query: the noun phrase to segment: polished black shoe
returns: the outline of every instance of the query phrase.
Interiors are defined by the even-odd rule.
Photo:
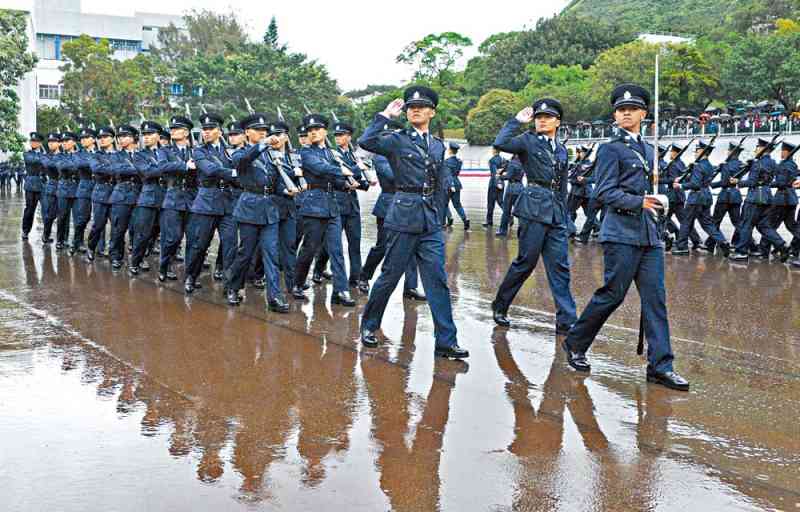
[[[470,228],[470,222],[469,220],[465,220],[464,223],[464,231],[468,231]]]
[[[195,291],[196,287],[195,285],[195,281],[192,277],[188,277],[185,279],[184,286],[184,290],[186,294],[191,294]]]
[[[507,317],[507,312],[503,311],[496,307],[495,303],[493,301],[492,305],[493,315],[494,322],[498,325],[502,327],[510,327],[511,324],[509,319]]]
[[[582,372],[590,372],[591,367],[586,358],[586,354],[574,351],[568,346],[566,339],[562,343],[562,347],[565,352],[567,362],[574,370]]]
[[[233,306],[237,306],[243,301],[237,290],[231,288],[226,290],[226,296],[228,305]]]
[[[57,242],[55,247],[57,251],[63,250],[65,247],[63,243],[61,242]]]
[[[779,247],[778,259],[781,263],[785,263],[789,260],[790,256],[790,251],[789,247],[784,245],[780,249]]]
[[[179,263],[180,263],[184,262],[184,258],[182,256],[178,255],[177,254],[174,258],[175,261]]]
[[[677,256],[685,256],[690,254],[690,252],[688,248],[682,248],[684,249],[678,248],[674,248],[671,250],[671,254]]]
[[[312,277],[312,282],[316,284],[321,284],[323,281],[322,275],[318,273],[314,273]]]
[[[708,254],[713,254],[714,252],[714,248],[703,244],[702,244],[695,246],[695,250]]]
[[[493,226],[493,224],[491,223],[482,223],[482,227],[486,228],[489,227]]]
[[[86,254],[86,259],[88,263],[94,262],[95,258],[95,254],[94,251],[89,250]]]
[[[765,260],[769,260],[770,256],[768,252],[758,252],[754,254],[752,253],[751,252],[751,257],[758,259]]]
[[[331,304],[337,304],[348,307],[354,307],[356,303],[351,297],[349,291],[344,291],[340,292],[334,292],[331,298]]]
[[[427,297],[416,289],[406,289],[403,293],[403,297],[412,300],[416,301],[423,302],[427,301]]]
[[[671,389],[682,391],[688,391],[690,386],[689,382],[674,371],[664,372],[657,372],[653,371],[648,368],[647,373],[647,381],[653,383],[659,384]]]
[[[210,268],[210,264],[209,263],[204,261],[202,264],[202,269],[204,270],[208,270]]]
[[[457,345],[454,345],[449,347],[441,347],[437,346],[435,349],[435,356],[440,357],[451,359],[464,359],[469,357],[469,352],[465,349],[462,348]]]
[[[114,260],[111,264],[113,270],[117,270],[121,269],[123,265],[122,261],[118,260]]]
[[[280,298],[274,298],[268,301],[268,309],[273,312],[280,313],[284,314],[289,312],[289,305]]]
[[[448,218],[450,219],[447,219],[446,225],[449,227],[453,226],[454,222],[453,218]]]
[[[160,272],[158,274],[158,278],[159,282],[164,282],[167,280],[167,276],[166,273]]]
[[[790,264],[793,268],[797,268],[800,269],[800,257],[791,261]]]
[[[151,269],[151,267],[148,261],[144,259],[140,265],[140,267],[141,271],[145,272],[149,272]]]
[[[365,347],[374,348],[378,346],[378,341],[375,332],[371,331],[367,329],[362,329],[360,335],[360,341]]]
[[[42,243],[45,245],[50,244],[53,242],[53,239],[48,237],[46,237],[42,239]]]
[[[292,288],[291,293],[292,297],[297,300],[303,300],[307,299],[307,297],[301,287],[295,286],[296,287]]]
[[[664,241],[665,247],[665,252],[670,252],[672,248],[673,244],[673,240],[671,236],[667,236]]]
[[[306,283],[303,283],[302,287],[301,287],[303,291],[310,289],[311,287],[311,286],[308,282],[304,282]]]
[[[135,276],[139,275],[140,271],[140,267],[131,265],[128,268],[129,273],[133,276]]]
[[[176,281],[178,280],[178,276],[177,275],[174,271],[170,270],[169,269],[166,273],[166,278],[171,281]]]
[[[321,277],[328,281],[332,280],[333,274],[329,271],[326,270],[321,272]]]
[[[220,269],[218,269],[214,271],[213,276],[212,276],[214,281],[222,281],[224,276],[223,275],[223,271]]]
[[[735,261],[743,262],[747,262],[749,258],[749,254],[743,253],[737,251],[730,255],[729,258],[730,260]]]
[[[588,238],[589,237],[580,236],[575,238],[575,241],[581,244],[587,245],[589,241]]]
[[[727,243],[723,243],[725,244],[720,244],[715,247],[719,250],[723,257],[727,258],[730,256],[731,252],[731,248],[729,244]]]
[[[263,289],[267,286],[266,285],[265,279],[261,278],[251,281],[251,284],[254,288],[259,289]]]
[[[564,336],[568,334],[572,326],[570,325],[560,324],[556,324],[556,334],[560,336]]]
[[[495,232],[495,236],[498,236],[503,237],[507,236],[507,232],[501,231],[499,230]]]
[[[368,294],[370,290],[370,286],[368,281],[364,280],[360,280],[357,284],[357,288],[361,294]]]
[[[75,255],[76,251],[74,248],[70,247],[68,250],[68,255],[71,257]]]

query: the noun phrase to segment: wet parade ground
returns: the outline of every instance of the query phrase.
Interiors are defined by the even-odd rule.
[[[202,274],[204,288],[185,298],[180,281],[160,285],[153,270],[133,279],[100,258],[92,265],[42,244],[39,217],[27,244],[19,239],[23,197],[14,191],[0,196],[0,511],[282,510],[419,511],[677,510],[800,510],[800,273],[783,264],[758,262],[739,266],[709,255],[666,256],[666,282],[676,368],[693,383],[688,394],[645,383],[645,362],[635,354],[640,304],[633,288],[591,351],[592,374],[584,377],[570,370],[555,343],[554,309],[541,262],[511,307],[512,329],[495,328],[489,305],[517,249],[516,237],[500,238],[483,228],[485,179],[466,178],[463,198],[474,228],[465,234],[458,219],[447,235],[447,270],[460,344],[472,353],[466,363],[433,358],[432,322],[427,304],[403,301],[401,285],[389,302],[379,349],[363,349],[358,342],[359,315],[367,298],[354,291],[356,309],[330,305],[331,285],[313,285],[307,303],[292,302],[289,316],[266,312],[262,292],[249,287],[242,307],[227,307],[221,284]],[[600,244],[571,245],[572,287],[580,312],[603,279]],[[363,256],[376,238],[371,209],[377,192],[362,196]]]

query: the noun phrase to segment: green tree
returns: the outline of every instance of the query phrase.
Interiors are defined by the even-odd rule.
[[[476,106],[469,111],[466,122],[465,135],[470,144],[487,145],[492,143],[503,124],[517,113],[523,107],[524,102],[510,90],[494,89],[489,91],[481,97]]]
[[[158,32],[158,47],[151,50],[152,54],[168,64],[173,65],[178,61],[201,55],[209,57],[234,53],[243,45],[247,43],[246,31],[234,12],[219,14],[209,10],[193,10],[182,17],[186,28],[176,27],[173,23]],[[274,30],[277,37],[277,23]]]
[[[527,71],[530,80],[526,86],[518,95],[528,106],[538,99],[546,97],[551,97],[560,101],[564,109],[563,122],[572,123],[582,120],[591,120],[605,111],[604,104],[592,91],[593,85],[590,72],[578,65],[553,67],[545,65],[529,65]]]
[[[472,41],[467,37],[455,32],[445,32],[438,34],[430,34],[421,40],[410,42],[396,58],[396,62],[411,65],[415,67],[414,80],[435,80],[442,84],[452,82],[450,76],[457,61],[463,56],[464,50],[472,45]]]
[[[37,106],[37,131],[45,135],[50,132],[62,130],[73,120],[62,107],[41,106]]]
[[[0,9],[0,151],[16,153],[23,149],[24,139],[18,132],[18,118],[20,107],[19,97],[16,93],[15,88],[24,75],[32,70],[36,62],[36,56],[27,51],[28,44],[26,14],[22,12],[5,9]]]
[[[276,50],[280,49],[277,22],[275,16],[272,16],[271,20],[265,33],[263,39],[264,44],[266,44]]]

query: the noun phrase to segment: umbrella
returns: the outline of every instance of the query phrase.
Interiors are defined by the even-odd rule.
[[[732,118],[733,117],[729,114],[725,113],[719,115],[720,119],[724,120],[728,120]]]
[[[596,120],[591,124],[595,126],[607,125],[607,122],[602,120]]]

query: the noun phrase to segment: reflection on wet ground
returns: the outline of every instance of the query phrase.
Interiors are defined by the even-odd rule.
[[[639,301],[633,291],[594,347],[592,376],[580,377],[567,368],[554,344],[553,307],[543,272],[535,272],[511,310],[515,328],[495,329],[487,306],[516,250],[516,239],[500,239],[480,229],[465,234],[458,225],[448,234],[448,272],[461,344],[472,352],[469,364],[433,359],[429,308],[393,297],[384,321],[385,344],[376,350],[362,350],[357,343],[359,306],[355,311],[329,305],[330,287],[315,286],[309,304],[293,304],[290,316],[267,313],[259,293],[251,288],[242,308],[228,309],[219,286],[203,276],[204,290],[185,299],[178,283],[158,285],[153,274],[134,279],[111,271],[106,260],[92,266],[40,245],[37,227],[27,245],[17,240],[22,201],[17,195],[0,198],[0,450],[3,510],[343,510],[795,510],[800,508],[800,347],[797,274],[776,264],[733,265],[713,257],[666,258],[670,314],[679,367],[692,381],[693,391],[683,395],[644,383],[644,362],[634,354]],[[572,248],[573,290],[582,307],[602,278],[601,249],[593,245]],[[478,224],[484,199],[482,183],[469,178],[463,195],[470,217]],[[375,236],[372,219],[365,219],[364,253]],[[367,213],[375,196],[371,193],[361,207]]]

